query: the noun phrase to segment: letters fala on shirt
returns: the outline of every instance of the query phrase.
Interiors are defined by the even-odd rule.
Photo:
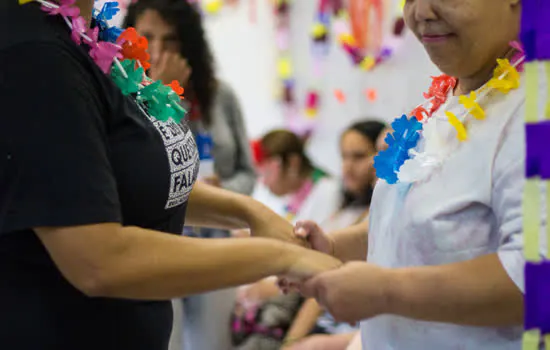
[[[182,204],[188,200],[191,191],[194,183],[197,178],[199,169],[199,157],[194,138],[186,122],[181,124],[176,123],[171,119],[165,122],[160,121],[148,116],[151,121],[162,137],[165,146],[170,167],[170,186],[168,198],[165,209],[172,208]]]

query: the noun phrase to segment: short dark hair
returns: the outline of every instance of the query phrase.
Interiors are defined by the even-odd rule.
[[[266,157],[280,157],[285,168],[291,155],[296,155],[300,157],[301,161],[301,172],[308,172],[314,170],[314,167],[309,157],[306,155],[304,141],[296,134],[290,131],[282,129],[278,129],[269,132],[262,137],[260,141],[262,149]]]
[[[215,76],[214,59],[209,46],[202,23],[201,15],[196,7],[185,0],[139,0],[129,6],[127,15],[124,20],[124,27],[130,27],[135,26],[138,18],[141,14],[147,10],[156,10],[166,22],[175,28],[177,37],[180,43],[181,50],[180,53],[188,62],[192,70],[190,78],[190,82],[194,93],[197,99],[201,112],[201,117],[206,124],[209,125],[212,119],[211,115],[218,85]]]

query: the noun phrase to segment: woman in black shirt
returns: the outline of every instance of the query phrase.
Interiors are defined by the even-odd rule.
[[[202,240],[180,237],[185,218],[186,224],[231,229],[249,227],[256,236],[294,242],[292,227],[260,204],[246,197],[199,184],[193,186],[199,165],[196,147],[188,128],[173,121],[159,121],[123,94],[89,57],[84,47],[75,44],[62,17],[45,15],[36,2],[20,7],[16,0],[5,0],[0,5],[0,20],[10,30],[0,31],[0,101],[3,108],[0,124],[0,349],[158,350],[167,348],[172,322],[171,298],[254,281],[269,275],[288,275],[305,279],[318,272],[339,266],[339,262],[321,254],[279,241],[261,238],[225,240]],[[77,4],[84,18],[91,18],[92,0],[79,0]]]

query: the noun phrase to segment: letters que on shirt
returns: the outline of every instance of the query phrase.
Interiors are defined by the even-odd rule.
[[[164,209],[169,209],[185,203],[188,199],[194,183],[197,177],[199,168],[199,158],[197,148],[192,134],[186,123],[179,124],[170,119],[164,122],[146,115],[158,131],[164,143],[170,167],[170,186],[168,199]]]

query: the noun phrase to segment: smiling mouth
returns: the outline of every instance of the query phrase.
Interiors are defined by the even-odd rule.
[[[445,41],[449,39],[452,35],[453,34],[425,34],[421,36],[421,38],[423,43],[440,43]]]

